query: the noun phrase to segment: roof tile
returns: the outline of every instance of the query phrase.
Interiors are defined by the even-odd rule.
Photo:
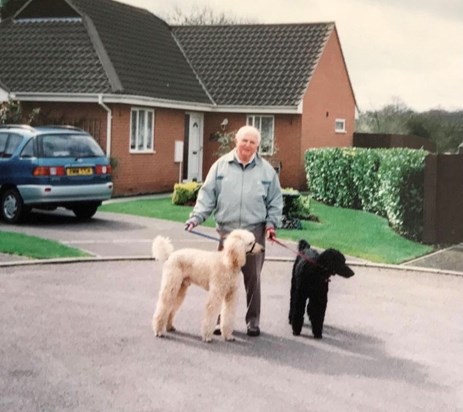
[[[169,27],[165,22],[145,10],[110,0],[32,0],[15,19],[0,22],[0,79],[11,91],[39,93],[114,93],[196,103],[211,103],[208,93],[217,105],[264,106],[296,106],[300,102],[329,35],[334,27],[333,23],[264,25],[192,26]]]
[[[295,106],[300,102],[328,37],[334,25],[332,22],[311,24],[263,25],[194,26],[174,26],[173,32],[190,62],[214,100],[218,105],[234,105]]]
[[[92,46],[87,33],[82,24],[77,21],[36,21],[32,22],[20,21],[16,22],[11,21],[2,23],[0,34],[0,78],[8,85],[11,90],[24,92],[71,93],[102,93],[110,90],[108,79]],[[92,74],[91,81],[88,81],[88,74]]]

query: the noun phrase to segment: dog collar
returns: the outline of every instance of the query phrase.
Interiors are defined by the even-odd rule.
[[[256,244],[256,242],[255,240],[251,248],[247,253],[246,251],[246,255],[248,255],[252,253],[254,248]]]

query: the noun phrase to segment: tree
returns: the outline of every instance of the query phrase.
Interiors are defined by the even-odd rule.
[[[0,124],[32,124],[36,119],[40,112],[40,108],[34,108],[29,115],[25,118],[22,107],[21,102],[16,100],[10,99],[6,102],[0,104]]]
[[[178,6],[174,7],[173,11],[166,16],[165,19],[170,25],[219,25],[240,24],[251,23],[251,20],[238,17],[230,13],[216,11],[209,6],[198,7],[197,5],[193,5],[188,12]]]
[[[426,138],[434,142],[438,153],[449,152],[458,152],[458,147],[463,141],[463,111],[449,112],[442,110],[432,110],[420,113],[414,112],[398,99],[395,103],[388,105],[377,111],[367,111],[359,114],[356,128],[358,132],[375,133],[410,135],[414,135]]]
[[[427,133],[429,137],[436,145],[438,153],[448,152],[453,153],[458,151],[458,147],[463,141],[463,111],[449,112],[442,110],[433,110],[422,113],[415,114],[416,121]]]
[[[408,124],[413,117],[413,111],[407,107],[404,103],[399,100],[397,100],[392,104],[384,106],[381,110],[375,111],[368,111],[360,114],[357,123],[357,131],[361,132],[372,133],[401,134],[409,134],[409,129]]]

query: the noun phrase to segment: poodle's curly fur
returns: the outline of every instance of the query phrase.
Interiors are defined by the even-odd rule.
[[[188,248],[175,251],[169,239],[160,235],[154,239],[152,247],[153,257],[157,260],[164,261],[161,284],[156,308],[154,313],[152,326],[156,336],[163,337],[166,331],[175,331],[173,323],[175,315],[184,300],[188,287],[192,284],[196,284],[209,292],[206,303],[204,317],[201,328],[201,335],[204,342],[211,342],[219,313],[220,311],[221,332],[225,340],[230,341],[234,340],[232,335],[238,285],[239,274],[246,261],[246,255],[261,253],[264,249],[262,245],[256,243],[255,237],[250,231],[239,229],[231,232],[225,239],[222,251],[206,251]]]
[[[331,248],[319,253],[311,247],[309,243],[304,240],[300,240],[298,246],[299,254],[294,263],[292,273],[290,296],[289,322],[292,327],[293,335],[300,335],[303,324],[305,308],[307,302],[307,313],[311,324],[313,335],[317,340],[322,338],[324,319],[327,306],[329,285],[330,277],[337,274],[343,277],[348,278],[355,274],[350,267],[346,265],[346,260],[344,255],[340,251]]]

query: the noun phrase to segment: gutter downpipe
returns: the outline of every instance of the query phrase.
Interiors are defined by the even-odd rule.
[[[111,152],[112,132],[111,134],[112,128],[112,112],[110,108],[103,102],[103,94],[99,94],[98,97],[98,104],[104,108],[107,112],[107,125],[106,154],[108,158],[111,156]]]

